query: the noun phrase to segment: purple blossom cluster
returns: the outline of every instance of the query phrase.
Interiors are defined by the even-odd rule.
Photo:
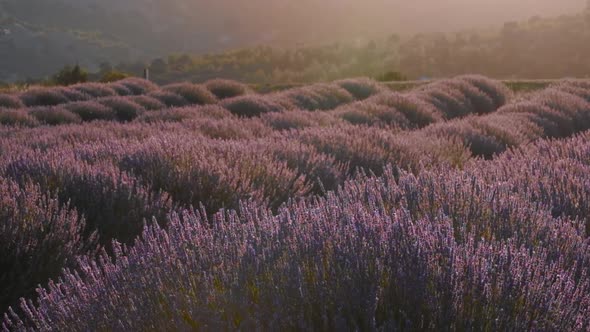
[[[586,134],[566,141],[545,141],[493,161],[474,161],[462,171],[441,166],[414,175],[404,172],[397,174],[389,167],[382,177],[360,176],[345,182],[341,188],[322,197],[292,201],[274,213],[254,203],[241,203],[239,211],[222,211],[209,217],[201,210],[191,210],[168,214],[166,229],[156,224],[147,227],[131,247],[114,244],[113,259],[104,254],[98,259],[86,256],[79,257],[79,269],[65,271],[60,280],[39,291],[39,302],[21,301],[22,314],[9,310],[3,323],[6,330],[30,329],[111,330],[131,329],[216,330],[222,329],[435,330],[553,330],[586,331],[590,326],[589,242],[578,219],[552,215],[552,204],[531,199],[538,181],[553,178],[544,171],[556,170],[566,160],[576,168],[590,167],[587,156],[578,154],[589,149],[590,136]],[[531,174],[532,166],[520,172],[520,166],[538,158],[542,169]],[[556,194],[567,196],[574,188],[562,186],[555,189]],[[506,171],[518,173],[516,181]],[[534,177],[523,182],[526,175]]]
[[[51,105],[0,110],[0,116],[15,121],[14,126],[0,126],[0,296],[1,327],[3,331],[68,330],[485,330],[585,331],[590,329],[590,234],[588,177],[590,161],[590,82],[568,79],[540,91],[516,98],[500,83],[478,76],[466,76],[438,82],[403,93],[394,93],[369,80],[349,80],[258,95],[221,81],[200,86],[183,83],[160,88],[143,81],[129,80],[107,87],[117,94]],[[161,107],[169,96],[175,96],[188,104]]]

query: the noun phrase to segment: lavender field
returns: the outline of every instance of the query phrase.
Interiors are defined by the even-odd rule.
[[[334,330],[391,331],[590,331],[590,80],[561,79],[541,90],[516,94],[502,83],[482,76],[471,75],[436,81],[398,93],[373,80],[361,78],[314,84],[261,95],[237,81],[215,80],[201,84],[183,83],[160,86],[134,77],[111,83],[89,83],[0,94],[0,310],[2,331]]]

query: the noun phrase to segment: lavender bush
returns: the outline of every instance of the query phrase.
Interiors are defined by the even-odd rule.
[[[190,104],[187,100],[178,94],[173,92],[160,90],[149,92],[148,96],[157,100],[168,107],[181,107],[186,106]]]
[[[128,99],[142,106],[145,110],[149,111],[160,110],[166,108],[166,105],[157,99],[149,96],[143,95],[141,95],[137,96],[133,96]]]
[[[107,84],[101,83],[79,83],[81,84],[72,85],[71,88],[73,89],[89,95],[94,98],[105,97],[109,97],[116,96],[118,93]]]
[[[25,110],[0,109],[0,125],[23,127],[33,127],[39,124],[37,120],[33,117],[29,115]]]
[[[207,89],[219,99],[224,99],[236,97],[251,93],[251,89],[246,85],[236,81],[220,79],[208,80],[204,85]]]
[[[97,230],[103,244],[109,244],[110,240],[116,238],[123,242],[129,242],[138,234],[145,220],[169,211],[171,205],[164,194],[153,193],[136,180],[111,165],[99,165],[93,166],[76,158],[69,153],[65,152],[60,156],[61,160],[58,164],[55,155],[37,156],[32,152],[7,164],[5,174],[19,183],[24,184],[31,182],[37,184],[44,190],[50,192],[57,192],[59,200],[63,203],[68,203],[87,219],[86,235]]]
[[[0,94],[0,108],[16,109],[23,108],[24,104],[15,95],[7,94]]]
[[[100,104],[110,108],[114,113],[117,120],[124,122],[133,120],[142,114],[145,110],[142,106],[127,99],[120,97],[114,97],[110,98],[104,98],[99,100]]]
[[[367,78],[358,78],[356,79],[348,79],[335,82],[335,84],[341,87],[347,91],[357,99],[362,100],[368,98],[373,95],[377,94],[386,90],[382,85],[375,81]]]
[[[64,108],[79,116],[83,121],[104,120],[114,120],[116,117],[116,113],[110,108],[104,105],[94,101],[89,101],[87,102],[78,102],[66,104]]]
[[[301,129],[309,127],[322,126],[332,126],[342,121],[332,115],[332,114],[316,112],[312,113],[306,111],[294,110],[292,111],[273,113],[266,113],[261,116],[262,121],[275,130],[280,130]]]
[[[84,228],[84,220],[79,218],[75,211],[59,204],[58,200],[51,196],[43,194],[38,187],[30,184],[21,187],[8,179],[0,177],[0,246],[2,253],[0,260],[0,308],[4,311],[11,305],[17,305],[20,297],[24,296],[31,297],[35,294],[34,290],[40,284],[45,284],[49,278],[56,278],[60,275],[62,268],[74,266],[76,256],[85,253],[88,246],[92,246],[94,240],[92,236],[84,241],[82,237],[82,232]]]
[[[159,87],[153,83],[147,80],[136,78],[130,77],[132,78],[127,78],[117,81],[116,83],[124,86],[131,91],[132,95],[143,95],[148,93],[159,89]]]
[[[52,106],[61,104],[69,102],[69,99],[64,96],[64,94],[56,89],[44,88],[34,88],[25,92],[20,95],[21,100],[25,105],[29,107],[34,106]]]
[[[59,106],[44,107],[40,107],[30,108],[28,111],[29,114],[43,124],[52,125],[73,124],[82,123],[82,118],[78,115],[70,111],[63,107]]]
[[[247,95],[223,100],[220,104],[234,114],[243,117],[249,117],[258,116],[265,113],[286,111],[285,110],[284,106],[279,103],[264,97],[251,95]]]
[[[349,103],[355,100],[355,97],[345,89],[335,84],[316,84],[299,88],[293,88],[277,94],[276,98],[287,102],[297,108],[311,111],[318,110],[327,110],[332,109],[343,104]]]
[[[163,90],[175,93],[179,95],[189,102],[190,104],[197,105],[213,104],[217,102],[217,97],[206,89],[205,87],[196,84],[188,83],[177,83],[169,85],[163,87]]]

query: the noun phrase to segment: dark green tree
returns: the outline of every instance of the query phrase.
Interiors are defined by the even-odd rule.
[[[70,85],[74,84],[81,83],[88,81],[88,75],[87,71],[83,69],[77,64],[73,67],[68,65],[66,66],[56,74],[53,77],[53,82],[58,85]]]

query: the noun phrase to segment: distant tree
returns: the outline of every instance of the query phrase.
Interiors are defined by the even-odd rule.
[[[406,81],[407,77],[402,74],[401,72],[397,71],[389,71],[377,77],[378,82],[379,81],[385,82],[394,81]]]
[[[112,82],[116,81],[121,80],[130,76],[130,75],[124,72],[119,71],[115,70],[113,70],[106,72],[102,73],[102,75],[100,81],[104,83]]]
[[[150,69],[153,73],[164,73],[168,70],[168,66],[167,62],[164,59],[158,58],[151,62]]]
[[[397,44],[399,43],[401,39],[399,35],[397,34],[391,34],[388,38],[388,43],[393,44]]]
[[[78,65],[72,66],[66,66],[56,74],[54,75],[52,80],[55,84],[62,85],[70,85],[74,84],[88,81],[88,75],[87,71],[83,69]]]
[[[193,61],[191,57],[190,56],[186,54],[181,54],[183,55],[172,55],[168,57],[168,67],[172,68],[174,70],[184,70],[189,68],[193,65]]]
[[[105,62],[100,63],[99,68],[100,73],[107,73],[113,71],[114,68],[110,62],[105,61]]]

